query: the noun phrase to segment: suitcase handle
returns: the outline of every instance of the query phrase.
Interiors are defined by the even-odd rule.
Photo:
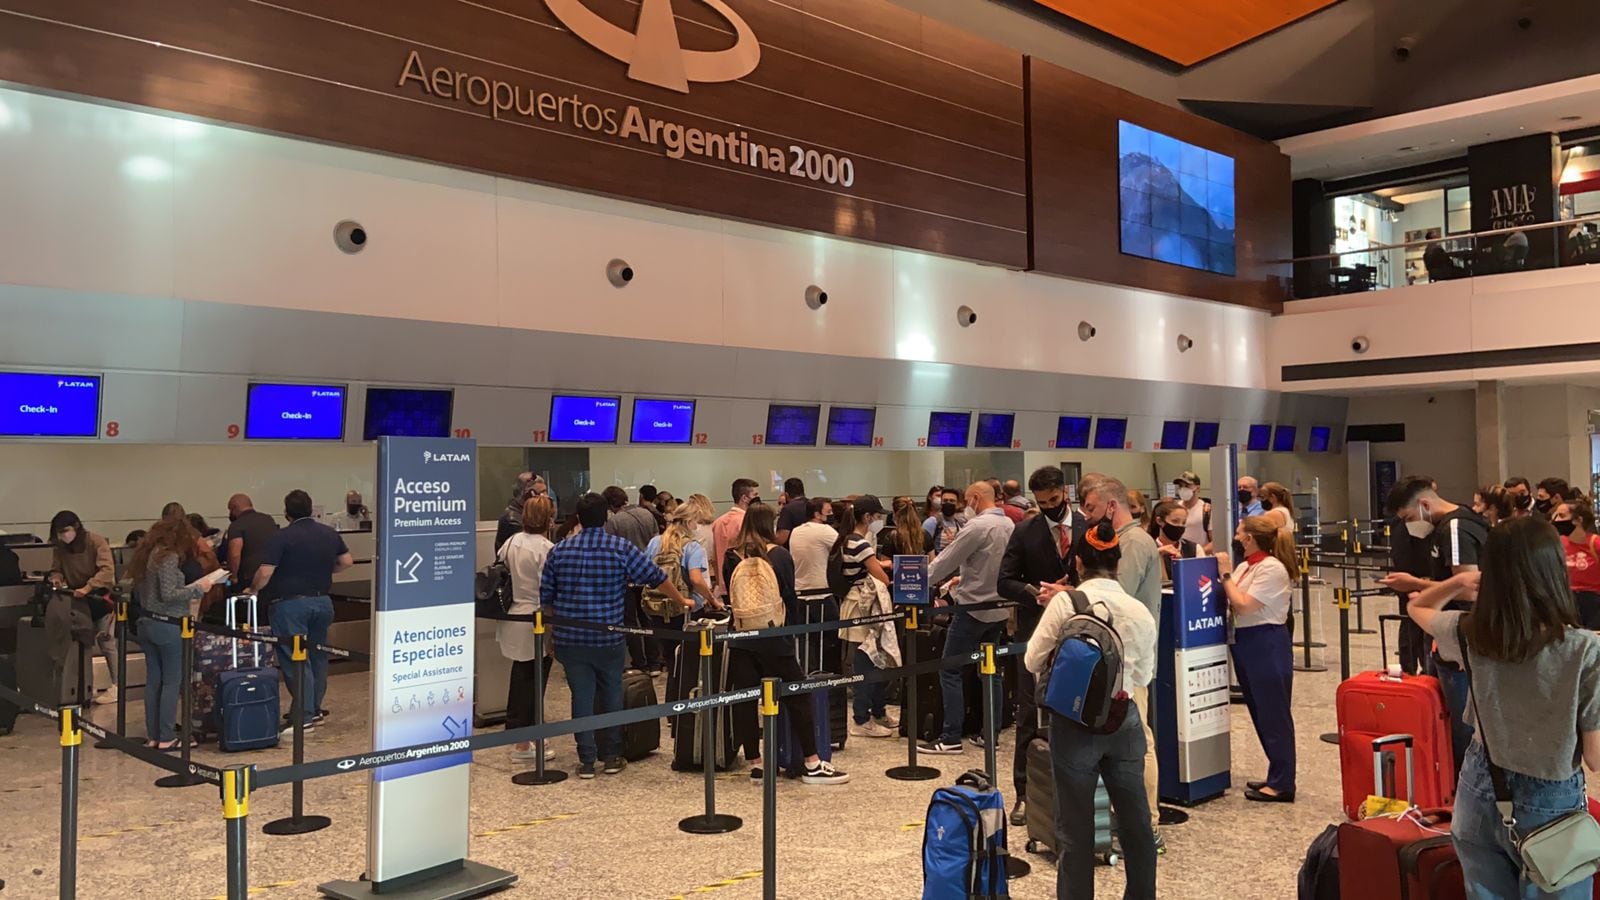
[[[1410,617],[1406,615],[1390,614],[1382,614],[1378,616],[1381,654],[1382,664],[1381,668],[1384,672],[1388,671],[1389,660],[1387,653],[1387,633],[1384,627],[1384,622],[1393,621],[1403,623]],[[1397,636],[1397,661],[1400,648]]]
[[[1385,747],[1395,744],[1403,745],[1405,753],[1405,766],[1407,778],[1407,803],[1414,806],[1415,802],[1413,753],[1415,739],[1413,735],[1396,733],[1377,738],[1372,741],[1374,764],[1374,778],[1375,792],[1382,796],[1387,796],[1383,773],[1383,751]]]

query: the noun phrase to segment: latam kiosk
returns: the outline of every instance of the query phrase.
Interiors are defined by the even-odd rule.
[[[1173,562],[1173,588],[1164,598],[1158,653],[1157,682],[1157,723],[1158,795],[1162,799],[1188,807],[1219,796],[1231,785],[1230,709],[1227,601],[1219,581],[1217,560],[1204,557]]]

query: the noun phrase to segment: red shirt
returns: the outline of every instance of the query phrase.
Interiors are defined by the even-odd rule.
[[[1590,536],[1588,545],[1575,543],[1564,536],[1562,541],[1571,587],[1576,592],[1588,592],[1600,594],[1600,557],[1595,548],[1595,536]]]

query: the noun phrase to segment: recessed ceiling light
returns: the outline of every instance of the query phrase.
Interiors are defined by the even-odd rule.
[[[1567,115],[1559,118],[1559,121],[1570,122],[1581,121],[1584,117],[1580,115]]]
[[[1418,148],[1415,146],[1408,146],[1410,145],[1397,148],[1397,152],[1415,152]]]

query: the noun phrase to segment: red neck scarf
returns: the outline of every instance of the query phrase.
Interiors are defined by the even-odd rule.
[[[1250,554],[1246,557],[1246,561],[1249,565],[1254,566],[1259,564],[1270,555],[1264,551],[1259,551]]]

